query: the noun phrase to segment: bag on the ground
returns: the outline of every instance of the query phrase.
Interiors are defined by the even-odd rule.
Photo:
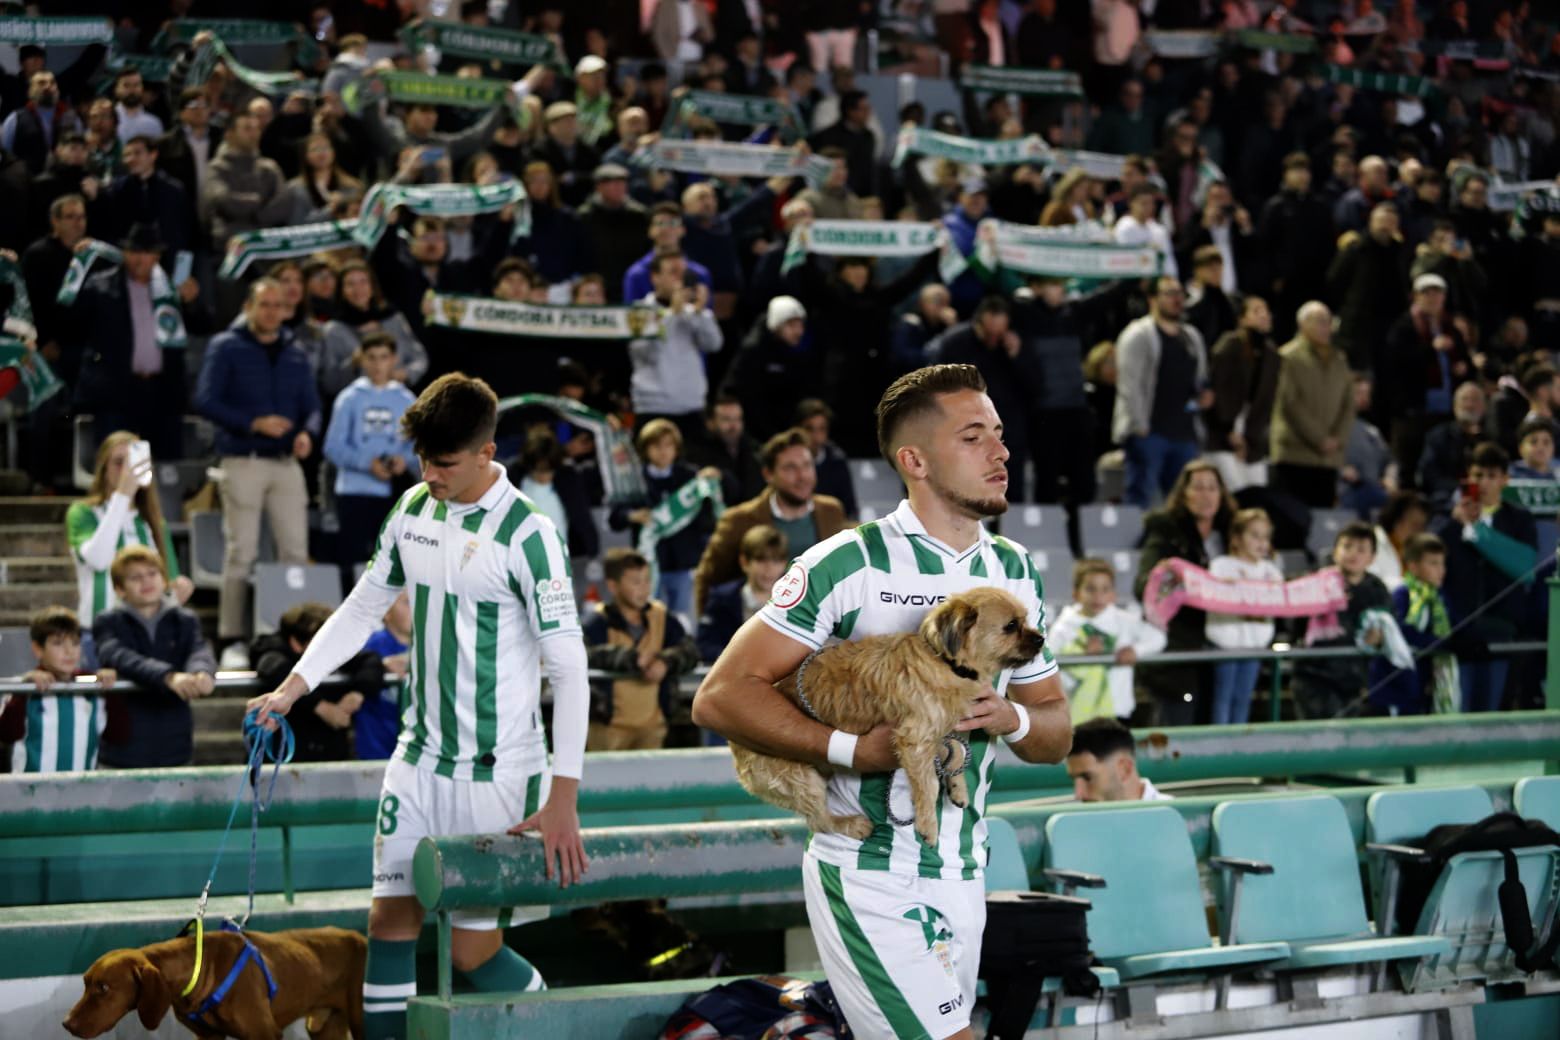
[[[851,1035],[827,982],[812,983],[785,976],[766,976],[729,982],[689,998],[669,1020],[659,1035],[659,1040],[847,1040]]]
[[[1087,899],[1035,892],[1007,891],[987,894],[987,922],[983,938],[979,976],[987,982],[990,1019],[988,1038],[1021,1038],[1027,1031],[1046,979],[1059,978],[1067,995],[1093,997],[1099,993],[1098,980],[1090,969],[1093,959],[1089,946],[1086,914],[1091,905]]]
[[[1427,853],[1425,861],[1401,863],[1396,920],[1398,934],[1414,934],[1427,897],[1449,860],[1462,852],[1499,851],[1504,859],[1504,879],[1498,889],[1497,898],[1508,946],[1513,950],[1518,968],[1526,973],[1551,962],[1560,943],[1560,930],[1551,919],[1542,946],[1537,946],[1526,890],[1520,880],[1514,850],[1545,846],[1560,846],[1560,833],[1537,821],[1527,820],[1513,812],[1497,812],[1473,824],[1444,824],[1434,828],[1412,845]]]

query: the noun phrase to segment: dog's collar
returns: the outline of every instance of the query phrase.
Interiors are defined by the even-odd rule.
[[[969,680],[978,680],[980,677],[976,671],[960,664],[955,660],[945,655],[939,654],[939,659],[945,663],[955,675],[961,678]]]

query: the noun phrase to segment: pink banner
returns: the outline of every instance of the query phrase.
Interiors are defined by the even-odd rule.
[[[1214,612],[1246,616],[1275,617],[1309,617],[1337,612],[1346,606],[1347,600],[1343,579],[1337,569],[1332,567],[1287,582],[1235,581],[1216,578],[1206,570],[1179,558],[1162,560],[1152,571],[1144,589],[1144,614],[1150,623],[1162,629],[1183,605]]]

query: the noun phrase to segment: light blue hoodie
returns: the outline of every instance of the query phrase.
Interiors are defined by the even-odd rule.
[[[359,377],[338,395],[325,439],[324,454],[338,469],[334,490],[337,495],[389,497],[392,491],[390,482],[373,477],[370,471],[373,459],[396,454],[404,457],[409,472],[415,475],[420,468],[410,443],[400,432],[400,418],[416,398],[401,383],[392,381],[381,387],[375,387],[367,377]]]

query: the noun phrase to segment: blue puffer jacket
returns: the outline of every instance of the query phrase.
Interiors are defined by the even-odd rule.
[[[280,348],[274,356],[254,336],[246,324],[215,336],[208,345],[193,401],[198,412],[218,425],[217,448],[220,455],[247,455],[253,453],[277,457],[289,455],[297,432],[305,430],[318,437],[321,405],[309,360],[285,326],[280,333]],[[271,414],[287,417],[294,425],[283,437],[266,437],[249,429],[254,419]]]

